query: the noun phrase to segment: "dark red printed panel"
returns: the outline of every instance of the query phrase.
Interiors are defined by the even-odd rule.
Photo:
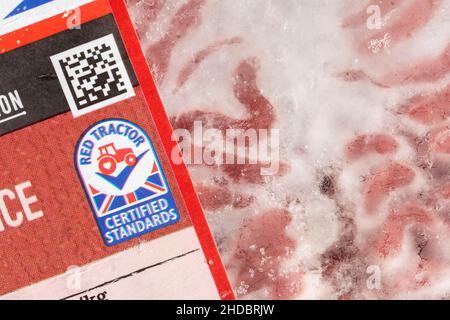
[[[80,136],[92,123],[109,118],[122,118],[137,124],[147,132],[158,153],[164,154],[163,148],[154,127],[147,117],[147,108],[141,91],[138,86],[135,97],[78,118],[73,118],[72,113],[66,113],[9,134],[0,139],[0,161],[2,168],[0,175],[0,208],[3,214],[0,218],[0,270],[1,278],[0,295],[32,283],[65,272],[69,266],[85,264],[135,245],[140,241],[153,239],[173,232],[190,225],[183,201],[166,158],[159,158],[182,219],[176,224],[151,233],[108,249],[103,242],[75,169],[73,162],[76,143]]]
[[[171,299],[181,293],[211,297],[233,298],[233,294],[213,239],[185,165],[173,162],[170,155],[180,155],[168,118],[163,107],[123,1],[97,0],[0,37],[0,67],[3,71],[0,77],[0,169],[0,295],[10,293],[5,298],[74,297],[112,283],[128,274],[131,278],[115,287],[105,287],[113,297],[153,297],[152,293],[165,294]],[[83,277],[87,282],[74,293],[65,287],[62,275],[75,266],[84,266]],[[167,260],[181,267],[169,278],[155,283],[153,264],[158,265]],[[66,20],[75,15],[79,16],[79,28],[69,28]],[[151,273],[134,278],[135,272],[143,268]],[[103,282],[94,274],[101,264]],[[178,285],[179,279],[189,280],[180,285],[183,290],[173,291]],[[140,290],[130,290],[133,282],[140,284]],[[142,249],[144,241],[151,249]]]

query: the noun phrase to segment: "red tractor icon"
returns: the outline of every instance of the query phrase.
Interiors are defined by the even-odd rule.
[[[124,162],[129,166],[133,166],[137,164],[137,159],[134,153],[131,148],[116,149],[113,142],[98,148],[100,155],[98,159],[98,166],[101,173],[106,175],[110,175],[115,172],[118,164]]]

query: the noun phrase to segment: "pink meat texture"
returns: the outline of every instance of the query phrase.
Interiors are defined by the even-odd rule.
[[[222,132],[228,129],[262,129],[279,131],[279,169],[275,175],[260,175],[264,163],[192,164],[190,170],[237,296],[242,299],[437,299],[450,297],[450,0],[249,0],[229,1],[207,0],[128,1],[131,13],[164,102],[175,129],[194,130],[194,121],[202,122],[203,129],[214,128]]]

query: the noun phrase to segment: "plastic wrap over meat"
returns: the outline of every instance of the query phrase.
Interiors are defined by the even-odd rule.
[[[128,2],[133,18],[174,127],[179,132],[192,134],[191,149],[183,151],[210,223],[236,293],[240,298],[319,299],[425,299],[450,298],[450,0],[247,0],[233,1],[211,0],[144,0]],[[211,148],[211,136],[221,136],[238,150],[239,137],[246,141],[244,150],[224,161],[230,149]],[[228,137],[229,132],[237,133],[237,139]],[[265,145],[271,152],[261,152]]]

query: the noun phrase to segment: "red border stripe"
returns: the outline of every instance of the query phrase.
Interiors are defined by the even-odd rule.
[[[178,150],[177,142],[171,139],[173,130],[169,121],[151,74],[145,57],[142,51],[138,37],[132,23],[126,6],[123,0],[110,0],[112,11],[115,18],[139,82],[144,94],[155,125],[159,133],[167,155],[170,157],[172,150]],[[171,161],[171,166],[178,183],[190,216],[200,242],[214,279],[221,298],[226,300],[235,299],[233,291],[227,276],[218,251],[192,182],[185,164],[176,165]]]
[[[4,35],[0,36],[0,54],[5,53],[45,38],[68,29],[68,21],[67,16],[63,12],[59,14],[31,25],[11,32]],[[80,25],[111,13],[110,8],[108,4],[108,0],[97,0],[79,7],[80,11]],[[71,11],[74,10],[69,10],[69,18]]]

